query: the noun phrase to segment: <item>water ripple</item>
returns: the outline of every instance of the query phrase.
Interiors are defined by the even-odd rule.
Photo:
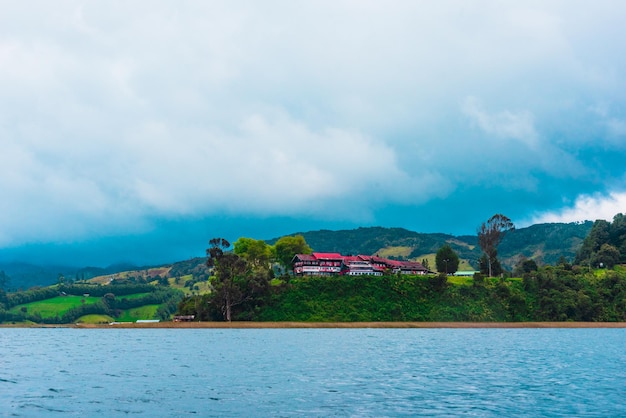
[[[1,373],[0,384],[0,415],[36,416],[57,413],[66,415],[225,416],[468,416],[472,417],[519,416],[626,416],[626,330],[618,329],[418,330],[385,329],[223,330],[137,330],[5,329],[0,336]],[[104,339],[112,346],[115,356],[101,349]]]

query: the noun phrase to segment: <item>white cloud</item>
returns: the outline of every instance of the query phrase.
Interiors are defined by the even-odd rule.
[[[521,5],[487,1],[469,5],[455,0],[428,3],[411,1],[381,2],[328,1],[308,2],[133,1],[89,2],[66,0],[52,3],[45,1],[8,2],[0,15],[0,141],[0,229],[3,243],[63,239],[149,228],[151,218],[197,216],[211,213],[301,215],[366,219],[384,205],[417,205],[446,196],[466,184],[534,190],[548,178],[579,177],[596,168],[575,151],[555,144],[543,129],[553,122],[552,133],[565,145],[574,141],[559,131],[571,125],[570,115],[585,113],[590,101],[622,105],[626,69],[619,41],[626,10],[619,2],[603,2],[591,9],[585,4],[526,2]],[[623,116],[607,115],[605,131],[623,140]],[[502,147],[487,149],[495,138]],[[459,120],[459,99],[466,118]]]
[[[520,141],[531,148],[537,147],[538,135],[534,126],[534,119],[532,114],[528,111],[520,111],[514,112],[506,110],[495,113],[490,113],[485,110],[479,100],[474,97],[466,97],[462,104],[462,109],[465,115],[469,117],[474,124],[487,134],[502,139],[512,139]]]
[[[626,212],[626,192],[613,192],[607,195],[583,195],[578,197],[573,206],[561,210],[544,213],[534,217],[528,224],[559,222],[567,223],[585,221],[589,220],[594,221],[600,219],[611,221],[616,214]]]
[[[303,214],[341,219],[370,219],[372,210],[384,204],[423,201],[427,192],[445,181],[438,174],[422,170],[420,178],[413,178],[398,167],[396,153],[383,143],[358,133],[338,128],[313,129],[281,112],[250,115],[231,132],[195,127],[174,127],[158,121],[136,123],[102,143],[72,141],[55,143],[54,147],[39,146],[42,153],[33,153],[28,145],[10,141],[1,161],[9,175],[0,184],[8,199],[3,202],[5,240],[53,239],[60,235],[77,239],[97,229],[111,233],[130,228],[135,230],[148,227],[144,218],[158,217],[199,216],[227,211],[232,214],[291,215]],[[24,225],[29,225],[29,233],[24,231]]]
[[[613,147],[617,147],[622,148],[626,147],[626,141],[624,141],[624,137],[626,137],[626,120],[618,116],[616,116],[614,111],[608,103],[601,103],[590,106],[588,110],[598,118],[599,125],[603,127],[605,131],[601,137],[601,142],[609,145]]]

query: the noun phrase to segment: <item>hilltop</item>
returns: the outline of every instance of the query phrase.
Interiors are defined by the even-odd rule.
[[[377,254],[384,257],[415,260],[420,261],[425,258],[431,260],[439,248],[447,243],[456,251],[460,258],[466,262],[466,266],[475,266],[481,254],[476,235],[472,236],[467,235],[457,236],[440,233],[419,233],[401,228],[363,227],[357,229],[336,231],[324,230],[294,233],[293,235],[302,235],[314,251],[372,255]],[[506,234],[499,248],[499,257],[505,268],[512,269],[521,257],[532,258],[539,264],[555,264],[562,256],[569,261],[573,260],[584,239],[591,229],[593,222],[589,221],[582,223],[550,223],[533,225],[529,227],[517,229]],[[269,245],[275,243],[279,238],[268,240]]]
[[[447,243],[456,251],[462,261],[461,269],[473,269],[482,254],[477,244],[477,236],[466,235],[458,236],[440,233],[419,233],[402,228],[362,227],[357,229],[336,231],[324,230],[293,233],[289,235],[302,235],[313,250],[321,252],[338,252],[342,254],[353,254],[378,255],[382,257],[420,261],[427,258],[430,265],[434,265],[434,255],[441,246]],[[110,279],[116,275],[123,277],[152,277],[157,274],[169,278],[188,276],[185,280],[200,282],[208,277],[204,264],[207,260],[202,256],[170,264],[140,267],[129,264],[112,265],[106,268],[91,267],[77,268],[58,266],[40,266],[33,263],[0,263],[0,271],[4,271],[9,278],[9,289],[25,289],[35,286],[45,286],[57,283],[60,276],[73,280]],[[589,221],[582,223],[555,223],[539,224],[517,229],[506,234],[499,248],[499,258],[505,268],[512,269],[521,257],[533,258],[538,264],[554,264],[562,257],[571,261],[594,223]],[[268,240],[267,244],[274,244],[280,237]],[[154,269],[166,269],[158,273],[154,273]]]

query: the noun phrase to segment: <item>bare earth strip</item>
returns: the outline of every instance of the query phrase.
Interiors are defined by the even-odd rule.
[[[79,328],[172,328],[187,329],[194,328],[223,329],[234,328],[238,329],[273,328],[279,329],[300,328],[626,328],[626,322],[511,322],[507,323],[497,322],[229,322],[161,322],[159,323],[123,323],[108,325],[77,324],[72,326]]]

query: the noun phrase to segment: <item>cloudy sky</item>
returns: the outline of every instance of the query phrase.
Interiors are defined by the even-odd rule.
[[[37,257],[84,263],[171,261],[202,254],[211,236],[222,236],[234,241],[240,236],[266,239],[298,231],[354,228],[360,226],[397,226],[420,232],[474,234],[478,225],[495,213],[505,213],[520,227],[536,223],[609,219],[626,208],[626,3],[622,1],[354,1],[54,1],[0,1],[0,260],[39,250]]]

